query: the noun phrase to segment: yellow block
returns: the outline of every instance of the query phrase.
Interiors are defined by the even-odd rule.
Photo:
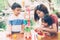
[[[16,40],[17,39],[17,35],[15,34],[13,34],[13,39]]]
[[[37,37],[38,40],[42,40],[43,36],[38,35],[38,39]]]

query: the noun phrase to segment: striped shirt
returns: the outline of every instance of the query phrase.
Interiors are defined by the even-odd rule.
[[[21,25],[25,24],[24,23],[23,20],[24,22],[24,17],[22,15],[16,16],[13,14],[10,16],[9,16],[8,20],[8,24],[12,26],[12,31],[15,32],[20,32],[21,30]]]

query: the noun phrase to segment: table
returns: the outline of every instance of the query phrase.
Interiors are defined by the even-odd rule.
[[[24,38],[24,34],[22,33],[23,34],[19,33],[21,34],[16,33],[17,37],[18,38],[14,39],[15,40],[20,40],[18,39],[23,40],[25,39]],[[13,38],[13,35],[9,36],[9,38],[13,40]],[[29,38],[27,39],[24,40],[27,40],[32,40]]]
[[[42,39],[43,40],[58,40],[58,36],[50,37],[52,36],[47,36]],[[24,40],[24,34],[15,34],[19,37],[18,38],[14,40],[18,40],[21,39],[19,40]],[[10,38],[13,39],[13,36],[11,34]],[[29,39],[25,39],[27,40],[31,40],[30,37]]]
[[[58,36],[50,37],[52,36],[47,36],[41,40],[58,40]]]

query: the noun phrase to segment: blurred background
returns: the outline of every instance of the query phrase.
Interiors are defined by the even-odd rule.
[[[31,12],[30,15],[31,15],[30,18],[34,18],[33,14],[34,16],[34,10],[37,5],[42,4],[46,5],[49,11],[49,13],[55,14],[59,17],[58,18],[60,18],[60,0],[12,0],[14,1],[10,0],[0,0],[0,28],[1,28],[5,29],[6,27],[5,28],[6,24],[7,23],[5,23],[7,19],[8,16],[12,13],[11,6],[14,2],[15,2],[19,3],[22,7],[22,12],[25,12],[26,7],[29,6]],[[25,15],[25,14],[24,13],[24,15]],[[58,20],[60,21],[59,19]],[[4,21],[5,21],[5,22],[4,23]],[[59,21],[59,23],[60,23],[60,22]]]
[[[6,23],[8,22],[6,21],[8,16],[12,13],[11,7],[14,2],[15,2],[19,3],[22,7],[22,11],[20,12],[24,12],[23,13],[22,15],[26,15],[24,13],[27,13],[25,11],[27,10],[25,10],[28,6],[30,10],[30,19],[34,19],[34,10],[37,5],[42,4],[46,5],[48,9],[50,14],[55,14],[59,17],[58,18],[59,23],[58,21],[59,25],[58,30],[60,30],[60,0],[0,0],[0,32],[4,31],[3,32],[5,31],[7,27]]]

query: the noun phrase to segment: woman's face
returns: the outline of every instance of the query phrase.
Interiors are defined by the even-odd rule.
[[[41,11],[37,10],[36,12],[40,18],[44,17],[44,13]]]

